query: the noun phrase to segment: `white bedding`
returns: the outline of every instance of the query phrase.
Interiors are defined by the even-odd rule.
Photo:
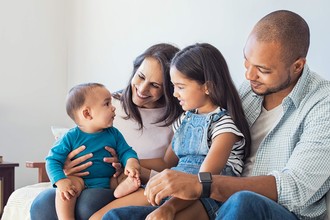
[[[47,188],[51,188],[52,187],[50,182],[45,182],[47,183],[39,183],[32,185],[26,186],[18,189],[13,192],[9,198],[5,207],[4,206],[4,211],[1,220],[30,220],[30,215],[29,213],[31,205],[34,199],[39,193]]]

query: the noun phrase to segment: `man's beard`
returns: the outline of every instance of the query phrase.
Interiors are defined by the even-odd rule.
[[[273,88],[269,88],[264,92],[259,92],[255,91],[252,87],[253,92],[258,95],[260,96],[264,96],[279,92],[280,91],[285,89],[289,87],[291,83],[291,78],[289,74],[287,80],[277,87]]]

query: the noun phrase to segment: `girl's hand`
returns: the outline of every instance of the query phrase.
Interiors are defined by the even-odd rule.
[[[92,165],[92,162],[90,161],[86,163],[82,163],[93,156],[93,154],[92,153],[84,155],[73,160],[71,159],[74,157],[80,153],[80,152],[84,151],[86,147],[85,146],[81,146],[71,152],[70,152],[65,162],[64,167],[63,169],[66,176],[70,176],[68,175],[75,176],[85,176],[89,175],[89,172],[85,171],[86,172],[80,172]]]

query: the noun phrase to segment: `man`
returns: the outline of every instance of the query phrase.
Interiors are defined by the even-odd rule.
[[[159,205],[162,199],[168,196],[172,196],[188,200],[198,199],[202,195],[207,195],[216,200],[224,202],[217,214],[217,219],[323,219],[326,210],[325,195],[330,189],[330,92],[330,82],[323,79],[311,71],[306,63],[310,35],[308,25],[303,18],[293,12],[281,10],[270,13],[260,20],[255,26],[249,36],[243,51],[245,60],[247,82],[242,85],[240,92],[243,105],[250,127],[252,141],[251,152],[244,167],[243,177],[232,177],[217,175],[210,176],[204,173],[198,176],[181,173],[171,170],[166,170],[152,178],[147,185],[145,194],[152,205]],[[122,217],[129,213],[134,213],[138,216],[145,216],[155,208],[128,207],[110,211],[105,217]]]

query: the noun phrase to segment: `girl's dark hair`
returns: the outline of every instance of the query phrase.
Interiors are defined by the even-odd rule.
[[[133,65],[133,70],[127,86],[121,93],[114,94],[113,97],[120,100],[122,104],[124,110],[127,116],[125,119],[129,119],[131,118],[136,121],[137,121],[141,130],[143,127],[143,121],[137,106],[133,103],[132,98],[132,94],[131,81],[135,74],[138,69],[145,58],[153,58],[159,61],[161,67],[163,78],[163,95],[158,102],[164,103],[165,111],[163,115],[160,115],[158,119],[153,123],[158,123],[163,122],[160,126],[167,126],[171,125],[174,121],[183,111],[177,99],[173,96],[174,88],[170,80],[170,76],[169,72],[171,60],[174,56],[179,50],[178,48],[172,45],[164,43],[160,43],[150,47],[146,50],[134,60]]]
[[[202,43],[189,46],[183,49],[179,52],[176,55],[172,60],[171,66],[173,66],[188,78],[196,81],[202,85],[206,83],[211,101],[216,105],[226,109],[237,127],[242,133],[244,135],[246,143],[245,158],[248,156],[251,142],[249,127],[246,119],[238,93],[230,75],[226,61],[220,51],[212,45],[206,43]]]

